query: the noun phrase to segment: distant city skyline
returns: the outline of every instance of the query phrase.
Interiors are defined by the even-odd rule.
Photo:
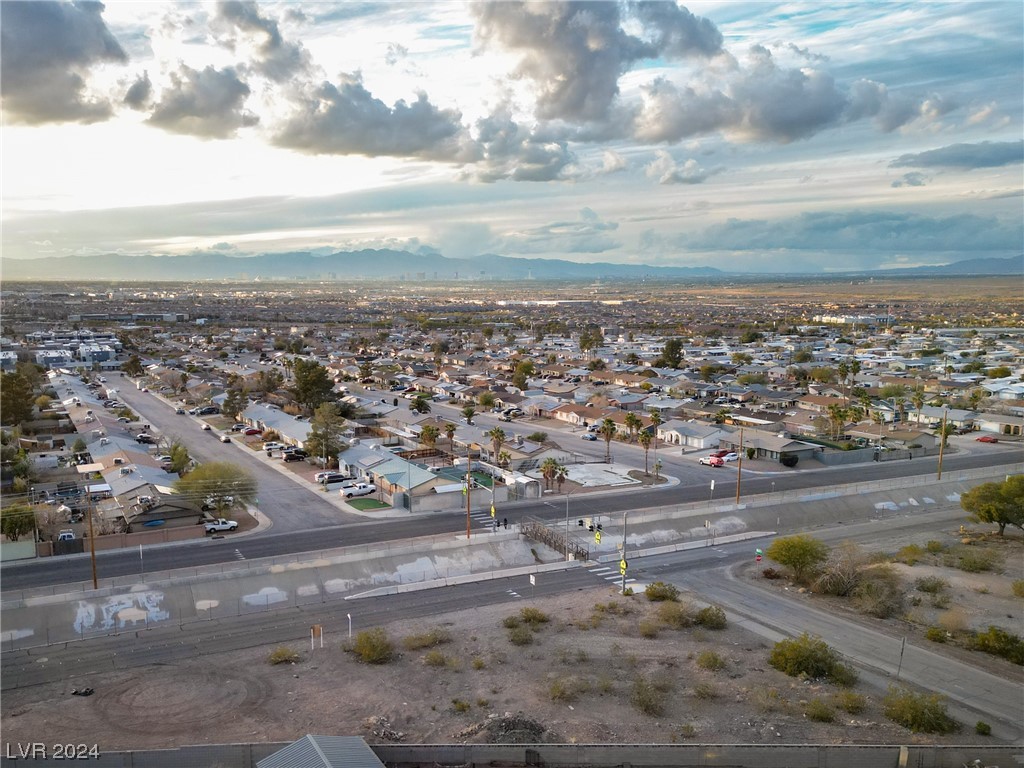
[[[966,259],[1020,255],[1023,241],[1024,7],[1018,2],[814,2],[464,3],[144,2],[62,3],[0,2],[2,117],[2,255],[14,259],[101,254],[252,254],[305,251],[318,254],[384,248],[470,259],[482,254],[749,272],[819,272],[938,265]]]

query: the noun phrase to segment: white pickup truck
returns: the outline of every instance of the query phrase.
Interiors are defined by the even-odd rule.
[[[340,492],[345,498],[349,498],[369,495],[375,493],[377,489],[374,484],[360,483],[356,483],[356,484],[342,488]]]
[[[206,533],[210,533],[228,531],[234,531],[238,526],[237,521],[220,518],[218,519],[204,523],[205,531]]]

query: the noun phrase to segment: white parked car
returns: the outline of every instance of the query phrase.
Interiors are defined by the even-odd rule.
[[[237,521],[220,518],[213,521],[204,523],[205,532],[208,533],[228,531],[234,531],[238,526]]]
[[[340,489],[340,493],[346,498],[356,497],[369,495],[375,493],[377,489],[374,484],[360,483]]]
[[[733,452],[730,452],[725,454],[725,455],[721,457],[725,462],[737,461],[739,457],[737,453]]]
[[[279,442],[267,442],[263,444],[263,448],[268,451],[277,450],[283,450],[287,447],[285,445]]]

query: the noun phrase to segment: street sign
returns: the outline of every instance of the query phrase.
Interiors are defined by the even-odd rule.
[[[628,565],[627,561],[624,558],[620,560],[620,570],[624,571],[627,569]]]
[[[530,574],[529,578],[531,586],[535,586],[536,584],[536,579],[535,574]]]
[[[601,542],[602,532],[598,530],[599,531],[595,531],[595,542],[598,544],[602,543]]]
[[[715,481],[713,478],[710,482],[710,490],[713,491],[715,487]]]

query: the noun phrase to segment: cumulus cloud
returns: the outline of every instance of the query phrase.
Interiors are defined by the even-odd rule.
[[[200,71],[181,64],[178,70],[170,74],[170,86],[164,89],[148,120],[151,124],[173,133],[187,134],[205,138],[227,138],[235,134],[239,128],[252,126],[258,123],[258,117],[244,109],[244,104],[251,91],[232,66],[220,70],[209,66]]]
[[[150,102],[152,94],[152,84],[149,77],[148,72],[143,72],[127,89],[122,102],[133,109],[139,110],[147,108]]]
[[[645,167],[645,171],[648,177],[657,179],[659,184],[698,184],[704,182],[712,173],[701,167],[697,161],[691,158],[681,164],[677,163],[671,154],[659,149],[655,154],[655,159]]]
[[[633,133],[636,138],[649,142],[674,142],[684,138],[707,134],[739,123],[743,113],[742,109],[734,100],[717,90],[707,90],[700,92],[689,86],[681,88],[663,78],[659,78],[641,88],[642,106],[635,118]]]
[[[355,154],[375,156],[413,157],[435,160],[466,162],[476,159],[477,150],[461,123],[461,113],[456,110],[437,108],[422,92],[411,105],[401,100],[390,107],[372,95],[364,86],[358,74],[342,75],[338,84],[324,82],[299,96],[294,110],[273,140],[276,145],[311,154]]]
[[[602,153],[602,165],[598,172],[601,175],[616,173],[626,170],[627,163],[624,157],[620,154],[611,150],[604,150]]]
[[[516,0],[472,4],[476,18],[476,37],[484,46],[495,45],[522,54],[513,76],[530,80],[536,87],[536,115],[542,119],[558,119],[580,122],[605,120],[619,91],[618,79],[638,61],[660,57],[672,59],[688,56],[709,56],[721,51],[722,35],[711,22],[694,16],[672,2],[642,2],[624,6],[640,24],[647,39],[628,34],[622,29],[620,4],[609,2],[555,2],[535,3]]]
[[[61,122],[78,122],[89,123],[107,119],[113,110],[107,97],[87,93],[86,78],[95,65],[106,62],[126,62],[128,57],[101,17],[104,7],[101,3],[80,1],[72,3],[38,0],[34,2],[0,2],[0,89],[5,114],[12,121],[30,124]]]
[[[387,52],[385,56],[385,61],[389,66],[393,66],[408,55],[408,48],[398,43],[390,42],[387,47]]]
[[[226,43],[233,51],[244,44],[252,45],[254,58],[252,65],[256,71],[275,82],[282,82],[309,67],[309,57],[302,45],[285,41],[280,32],[277,22],[263,15],[253,0],[219,0],[213,25],[227,29]]]
[[[1024,160],[1024,140],[1014,142],[983,142],[976,144],[956,144],[919,153],[905,154],[890,162],[890,167],[944,167],[966,169],[989,167],[998,167],[1019,164]]]
[[[904,175],[899,179],[893,181],[891,185],[893,188],[908,187],[920,187],[926,185],[927,178],[922,174],[918,172],[911,172]]]
[[[474,169],[466,175],[480,181],[489,182],[505,179],[524,181],[550,181],[560,178],[568,167],[575,159],[564,140],[558,140],[545,137],[525,128],[513,119],[508,104],[502,104],[490,115],[477,121],[476,125],[477,139],[482,156]]]

